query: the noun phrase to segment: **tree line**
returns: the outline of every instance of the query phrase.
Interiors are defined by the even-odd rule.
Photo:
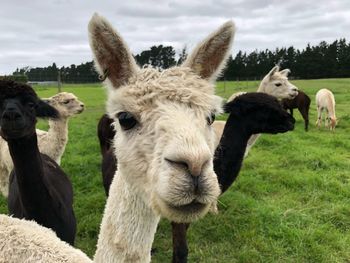
[[[220,79],[231,80],[235,80],[262,79],[271,68],[277,64],[282,68],[290,68],[293,78],[309,79],[322,78],[333,78],[350,77],[350,44],[344,38],[329,44],[324,41],[312,47],[309,43],[305,48],[300,50],[293,47],[283,48],[277,48],[274,50],[256,50],[250,53],[239,51],[234,57],[230,55],[226,67]],[[58,77],[64,82],[71,83],[88,83],[100,81],[98,76],[91,61],[77,65],[72,64],[70,67],[64,67],[58,68],[55,63],[47,67],[25,68],[17,69],[12,75],[26,75],[29,81],[57,81]],[[187,56],[187,49],[185,46],[177,57],[173,46],[169,46],[157,45],[134,56],[135,59],[141,67],[148,64],[163,69],[168,68],[177,64],[181,64]]]

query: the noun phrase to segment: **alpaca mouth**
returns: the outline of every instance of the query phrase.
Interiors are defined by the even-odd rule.
[[[13,122],[5,122],[7,123],[2,123],[2,127],[1,125],[0,127],[4,132],[8,133],[12,133],[13,135],[17,135],[21,133],[22,133],[25,128],[25,126],[24,124],[20,124]]]
[[[293,92],[295,93],[291,93],[289,94],[290,98],[290,99],[294,99],[298,94],[298,92]]]
[[[280,125],[277,129],[279,133],[282,133],[294,130],[294,124],[291,122],[289,122],[284,125]]]
[[[182,212],[189,213],[193,213],[198,212],[206,208],[207,206],[207,204],[205,204],[201,203],[196,200],[193,200],[191,203],[184,205],[177,206],[169,204],[168,204],[170,208],[171,208],[177,211]]]

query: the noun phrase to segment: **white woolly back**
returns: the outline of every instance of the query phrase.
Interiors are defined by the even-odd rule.
[[[52,230],[39,225],[33,221],[22,220],[4,215],[0,215],[0,240],[7,242],[0,242],[0,262],[14,263],[25,262],[39,262],[62,263],[92,263],[92,260],[79,250],[60,240]]]

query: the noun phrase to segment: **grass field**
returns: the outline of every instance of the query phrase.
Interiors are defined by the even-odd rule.
[[[298,111],[293,112],[297,120],[295,131],[280,135],[263,135],[252,149],[242,168],[240,175],[230,190],[220,197],[219,215],[207,215],[204,219],[192,224],[189,230],[189,262],[350,262],[350,127],[350,79],[329,79],[325,80],[299,80],[291,82],[311,96],[312,102],[310,112],[310,130],[306,133],[303,128],[303,121]],[[105,201],[100,170],[100,156],[96,132],[96,125],[104,110],[105,93],[100,85],[64,85],[63,90],[75,93],[86,105],[86,112],[71,120],[69,128],[69,142],[62,160],[62,167],[70,177],[74,186],[75,200],[74,206],[78,224],[76,245],[92,257],[94,251]],[[334,133],[323,128],[319,130],[315,128],[316,110],[314,99],[316,91],[325,86],[334,92],[337,104],[336,109],[339,125]],[[151,260],[154,262],[170,262],[172,253],[170,223],[163,219],[159,226],[153,246],[158,250]],[[236,91],[255,91],[259,82],[219,82],[217,93],[226,98]],[[57,90],[53,88],[37,88],[39,95],[43,97],[52,96]],[[7,213],[6,199],[0,198],[0,213]],[[46,127],[45,123],[41,122],[40,127]]]

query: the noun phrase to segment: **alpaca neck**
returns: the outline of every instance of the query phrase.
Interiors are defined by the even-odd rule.
[[[68,141],[68,118],[64,117],[59,118],[61,119],[54,120],[50,119],[49,122],[49,129],[47,133],[47,135],[48,145],[55,146],[57,148],[52,151],[50,151],[50,157],[56,161],[58,163],[60,163],[60,159],[64,152]]]
[[[111,185],[102,221],[94,262],[98,263],[135,262],[139,263],[144,262],[150,262],[150,252],[156,230],[160,217],[154,213],[150,207],[137,193],[138,191],[127,182],[119,169],[116,173]]]
[[[219,144],[215,151],[214,162],[214,170],[218,177],[218,180],[221,187],[222,192],[225,192],[231,185],[237,177],[239,173],[242,163],[249,138],[252,133],[248,132],[242,124],[245,120],[239,121],[241,120],[235,121],[230,115],[226,124]]]
[[[333,101],[331,104],[330,102],[330,107],[327,108],[328,112],[328,116],[331,118],[336,119],[335,112],[335,104]]]
[[[36,132],[34,134],[28,137],[8,140],[8,144],[10,153],[14,166],[15,175],[17,180],[21,200],[29,215],[30,213],[34,217],[29,219],[35,219],[46,213],[46,211],[42,211],[40,204],[44,202],[48,201],[48,195],[47,190],[43,182],[43,177],[44,173],[41,155],[38,148]]]
[[[68,139],[68,118],[64,117],[60,117],[62,118],[56,120],[50,119],[49,120],[49,128],[48,132],[49,136],[50,137],[55,140],[59,140],[64,142],[66,143]]]

